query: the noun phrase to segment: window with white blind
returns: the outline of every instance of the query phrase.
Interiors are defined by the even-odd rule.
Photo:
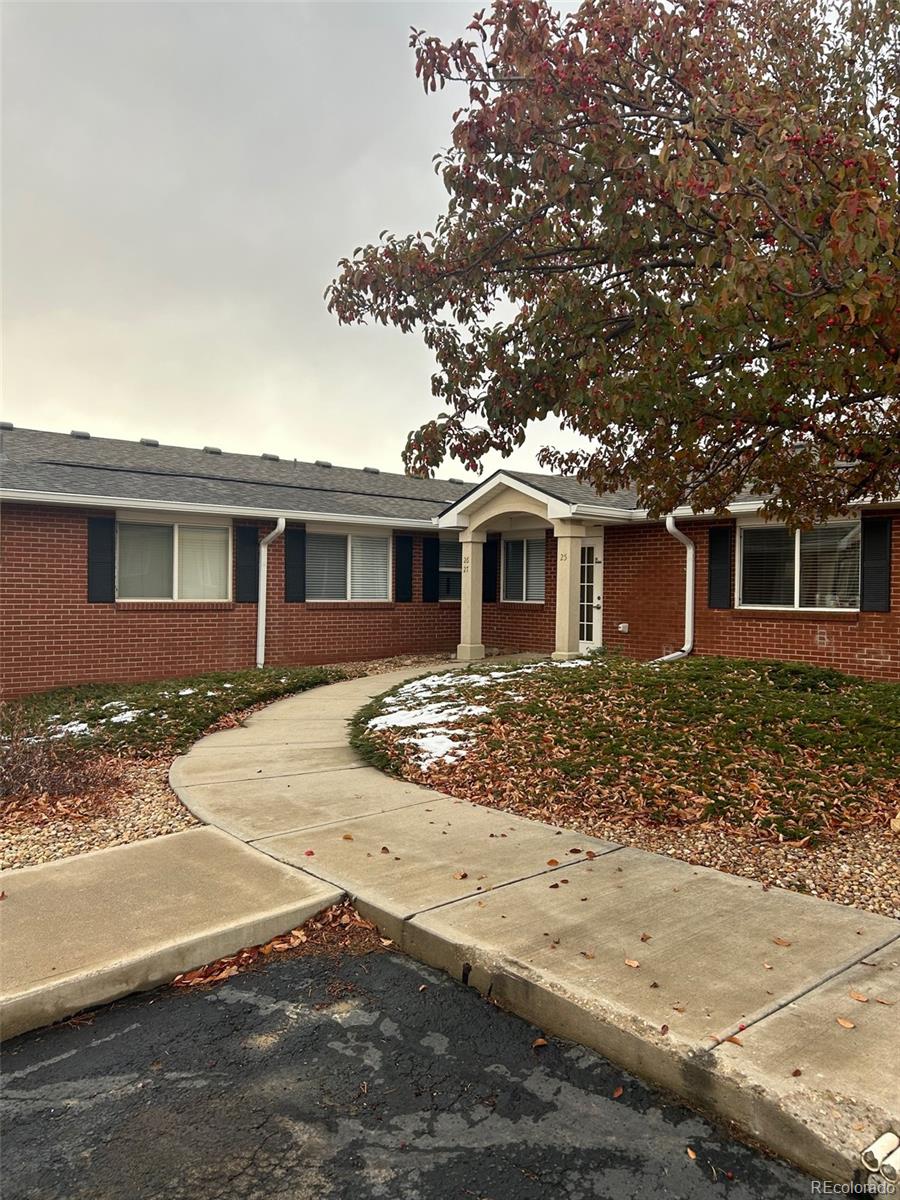
[[[860,607],[860,523],[855,521],[831,523],[808,531],[790,532],[782,526],[746,526],[741,529],[740,542],[738,595],[740,606],[825,610],[839,609],[854,610]]]
[[[118,522],[117,528],[117,599],[126,600],[228,600],[230,596],[231,554],[231,530],[228,526]]]
[[[458,541],[441,540],[439,544],[439,600],[461,600],[462,552],[462,544]]]
[[[322,533],[306,533],[306,600],[311,601],[334,600],[390,600],[390,537],[376,535]]]
[[[503,564],[503,598],[507,601],[543,602],[545,598],[545,573],[546,539],[542,536],[536,538],[504,539]]]

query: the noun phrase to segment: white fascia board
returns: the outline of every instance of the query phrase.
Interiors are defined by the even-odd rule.
[[[283,509],[271,510],[259,508],[206,504],[186,504],[180,501],[163,501],[103,496],[51,493],[18,489],[0,489],[0,500],[17,501],[75,507],[151,510],[169,513],[201,513],[224,516],[276,520],[282,516],[291,521],[335,523],[345,525],[376,526],[391,529],[416,529],[429,530],[433,528],[433,518],[417,519],[397,517],[378,517],[317,512],[295,511]]]
[[[465,528],[468,524],[468,512],[499,488],[504,487],[534,499],[547,506],[547,518],[569,518],[573,513],[575,506],[551,496],[547,492],[501,472],[493,476],[436,519],[440,528]]]

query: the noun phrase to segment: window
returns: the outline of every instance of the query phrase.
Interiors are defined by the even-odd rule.
[[[831,523],[812,530],[792,533],[780,526],[748,526],[741,529],[741,538],[739,603],[745,606],[808,609],[858,609],[860,600],[860,522]]]
[[[542,536],[537,538],[514,539],[504,540],[503,575],[504,580],[503,593],[504,600],[511,601],[543,602],[545,598],[545,565],[546,539]]]
[[[228,600],[230,595],[230,552],[231,530],[226,526],[195,526],[177,523],[168,525],[120,522],[118,526],[117,598],[148,600]]]
[[[389,576],[390,570],[390,538],[378,535],[352,535],[324,533],[308,533],[306,539],[306,599],[312,601],[335,600],[386,600],[390,598]]]
[[[441,540],[439,546],[439,600],[461,600],[462,544],[458,541]]]

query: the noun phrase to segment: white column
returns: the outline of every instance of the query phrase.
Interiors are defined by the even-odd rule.
[[[486,540],[486,532],[464,530],[459,534],[462,547],[461,605],[461,639],[457,649],[457,660],[462,661],[472,661],[484,658],[485,648],[482,642],[482,602],[483,546]]]
[[[586,533],[585,526],[564,520],[554,520],[553,527],[557,542],[557,566],[555,632],[555,648],[552,659],[563,660],[577,657],[579,652],[579,613],[581,545]]]

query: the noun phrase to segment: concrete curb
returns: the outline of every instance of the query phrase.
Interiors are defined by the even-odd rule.
[[[418,960],[443,971],[546,1032],[593,1049],[626,1070],[676,1096],[707,1116],[735,1127],[739,1133],[818,1178],[850,1183],[859,1167],[858,1152],[850,1143],[836,1145],[833,1125],[813,1119],[809,1104],[790,1106],[771,1080],[723,1059],[718,1054],[719,1047],[699,1048],[670,1034],[662,1036],[659,1028],[616,1006],[614,998],[605,996],[586,1002],[584,995],[571,995],[517,958],[487,953],[477,946],[460,944],[422,926],[414,916],[398,926],[389,921],[391,931],[402,950]],[[898,1115],[876,1110],[865,1113],[873,1128],[887,1129]],[[357,899],[359,912],[378,923],[379,913]],[[847,1127],[859,1110],[851,1098],[852,1111],[845,1113]]]
[[[0,997],[0,1027],[4,1040],[133,993],[166,984],[179,974],[265,941],[301,924],[343,897],[342,891],[303,872],[258,855],[244,843],[210,827],[202,827],[3,873],[4,992]]]
[[[133,993],[150,990],[169,983],[178,975],[239,951],[249,946],[261,944],[303,923],[342,898],[342,893],[335,891],[325,904],[316,900],[294,907],[276,909],[254,918],[214,929],[176,944],[161,946],[155,951],[120,960],[99,970],[89,971],[26,991],[0,1000],[0,1025],[4,1041],[23,1033],[59,1022],[80,1012],[106,1004]]]

